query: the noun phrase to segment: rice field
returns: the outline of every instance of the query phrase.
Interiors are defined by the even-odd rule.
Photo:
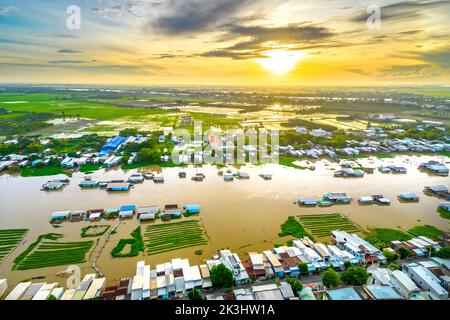
[[[153,255],[185,248],[203,245],[207,244],[208,242],[205,237],[204,229],[200,224],[198,220],[189,220],[180,222],[148,225],[146,229],[144,235],[146,251],[146,255]]]
[[[348,232],[353,233],[358,233],[363,231],[349,219],[338,213],[334,214],[328,214],[306,215],[300,216],[299,219],[302,225],[311,232],[314,236],[319,237],[329,237],[334,230],[339,230]]]
[[[28,229],[6,229],[4,230],[0,230],[0,262],[13,251],[22,240],[28,231]]]
[[[26,270],[74,264],[84,263],[86,260],[86,255],[91,249],[95,241],[69,242],[63,242],[57,241],[64,236],[60,234],[47,234],[41,236],[20,255],[15,259],[13,270]]]

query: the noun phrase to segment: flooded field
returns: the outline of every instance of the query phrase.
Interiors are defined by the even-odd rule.
[[[426,185],[449,185],[449,177],[431,176],[416,169],[419,163],[434,159],[442,161],[449,158],[411,156],[380,160],[376,159],[362,159],[357,162],[366,167],[377,167],[382,164],[398,164],[409,168],[406,175],[383,174],[376,172],[363,178],[333,178],[333,169],[339,168],[337,164],[319,160],[315,165],[316,171],[294,169],[276,165],[250,166],[240,169],[250,175],[250,180],[238,180],[226,182],[217,174],[218,169],[212,166],[162,169],[165,180],[165,184],[154,184],[151,180],[137,185],[129,192],[112,194],[100,189],[90,190],[81,190],[78,185],[85,175],[75,174],[70,183],[63,191],[49,192],[40,192],[40,186],[50,178],[45,177],[23,178],[6,175],[0,176],[0,229],[13,228],[30,228],[23,244],[0,264],[0,276],[8,278],[10,284],[34,277],[46,276],[48,281],[57,281],[64,284],[66,279],[56,277],[56,273],[65,270],[65,266],[23,271],[11,271],[12,261],[42,234],[51,232],[65,234],[64,241],[81,241],[80,230],[90,222],[64,223],[56,229],[48,222],[52,212],[66,210],[113,208],[130,204],[141,206],[176,204],[180,206],[191,204],[201,204],[201,215],[174,221],[199,220],[206,232],[208,244],[147,256],[144,260],[153,265],[178,257],[186,257],[196,264],[211,256],[216,249],[228,248],[242,254],[255,250],[259,251],[271,248],[275,242],[284,242],[290,238],[279,238],[280,225],[291,215],[341,213],[362,228],[381,227],[401,227],[406,229],[418,225],[431,224],[443,230],[449,230],[450,224],[436,212],[440,199],[424,195],[422,191]],[[122,222],[103,250],[97,264],[109,281],[134,274],[136,260],[143,260],[143,256],[132,258],[110,258],[110,252],[121,238],[127,238],[140,223],[135,219]],[[335,206],[327,208],[303,208],[293,203],[302,197],[320,198],[326,192],[347,192],[355,201],[350,205]],[[356,201],[360,196],[382,194],[392,200],[391,206],[360,206]],[[94,180],[104,181],[116,179],[127,179],[134,171],[125,172],[120,170],[106,171],[101,170],[91,175]],[[395,196],[402,192],[414,192],[421,196],[419,203],[399,203]],[[196,173],[204,173],[207,178],[202,182],[194,182],[189,178]],[[92,255],[82,267],[83,272],[92,272]],[[273,173],[273,180],[265,181],[257,175],[263,172]],[[187,179],[179,179],[178,174],[182,170],[188,172]],[[93,251],[97,252],[103,246],[103,236]],[[99,223],[114,225],[119,221],[103,221]],[[195,250],[203,250],[203,255],[196,255]],[[143,233],[147,225],[142,223]]]

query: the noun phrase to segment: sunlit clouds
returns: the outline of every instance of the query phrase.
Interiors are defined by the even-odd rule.
[[[450,0],[381,0],[377,1],[381,11],[381,30],[368,30],[366,22],[368,17],[366,1],[342,0],[158,0],[67,0],[55,1],[33,0],[24,2],[0,0],[0,81],[7,82],[149,84],[273,85],[323,84],[448,84],[450,79],[450,46],[448,42]],[[82,19],[81,30],[66,29],[67,5],[79,4]]]

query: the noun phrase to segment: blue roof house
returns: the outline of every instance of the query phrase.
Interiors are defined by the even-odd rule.
[[[102,150],[102,154],[107,154],[115,152],[127,139],[123,137],[118,136],[108,140],[108,142],[103,146]]]
[[[188,205],[184,207],[184,208],[187,214],[188,213],[193,214],[200,213],[200,206],[198,205]]]

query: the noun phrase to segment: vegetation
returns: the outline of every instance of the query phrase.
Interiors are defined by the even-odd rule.
[[[401,247],[397,250],[400,255],[401,258],[404,259],[408,258],[408,257],[412,256],[412,255],[411,251],[408,250],[403,247]]]
[[[20,134],[24,134],[46,127],[53,126],[49,123],[47,121],[55,118],[55,115],[47,113],[41,113],[29,112],[25,113],[21,112],[11,112],[7,113],[6,109],[0,109],[0,136],[10,136]]]
[[[196,288],[194,288],[189,291],[188,292],[188,298],[191,300],[203,300],[203,295],[201,291]]]
[[[422,236],[428,237],[430,239],[435,240],[439,240],[439,238],[442,234],[444,232],[440,230],[433,226],[429,225],[425,225],[423,226],[418,226],[411,228],[411,229],[407,231],[417,237]]]
[[[401,270],[401,267],[397,264],[393,262],[392,262],[388,264],[387,267],[389,269],[392,271],[399,270]]]
[[[290,285],[295,295],[296,294],[297,296],[297,292],[300,292],[303,288],[302,282],[297,278],[291,278],[291,277],[287,279],[287,281]]]
[[[88,164],[81,166],[79,169],[79,171],[85,174],[91,174],[95,172],[96,171],[100,170],[102,167],[102,165],[96,164]]]
[[[338,272],[337,272],[331,268],[329,268],[323,273],[322,277],[322,281],[323,285],[329,288],[331,288],[339,286],[341,282],[341,280]]]
[[[365,267],[359,266],[352,266],[345,271],[342,276],[342,280],[346,283],[350,285],[357,286],[361,286],[366,284],[368,279],[370,275]]]
[[[39,236],[37,240],[33,243],[21,254],[15,259],[14,263],[13,270],[25,270],[49,267],[73,264],[79,264],[85,262],[86,255],[91,249],[94,243],[93,241],[75,242],[59,242],[58,240],[64,235],[51,233]]]
[[[298,158],[286,156],[280,156],[279,159],[279,163],[280,165],[295,168],[301,170],[315,170],[311,167],[300,166],[295,164],[293,163],[299,160],[298,159]]]
[[[0,230],[0,262],[8,255],[13,251],[22,240],[24,238],[28,231],[28,229],[3,229],[5,230]]]
[[[438,208],[438,210],[437,210],[441,217],[445,219],[450,219],[450,211],[448,211],[442,208]]]
[[[196,250],[194,253],[197,255],[202,255],[204,251],[202,250]]]
[[[444,247],[442,248],[436,252],[436,256],[443,259],[450,259],[450,247]]]
[[[393,229],[385,228],[378,228],[370,230],[370,232],[365,238],[366,241],[379,248],[384,248],[389,247],[391,241],[406,241],[411,239],[412,237],[408,234],[402,231]]]
[[[383,254],[386,258],[388,262],[393,262],[397,260],[398,259],[398,255],[395,253],[389,250],[385,250],[387,249],[383,250]]]
[[[85,238],[88,237],[98,237],[103,235],[107,232],[110,227],[109,225],[90,225],[82,228],[81,237]]]
[[[298,266],[299,269],[301,274],[307,274],[309,270],[308,267],[309,266],[305,263],[300,263]]]
[[[207,244],[204,235],[204,231],[198,220],[189,220],[180,222],[170,223],[154,224],[147,226],[144,235],[145,238],[146,254],[153,255],[165,252],[177,250],[184,248],[204,245]]]
[[[301,215],[299,219],[303,226],[308,230],[315,236],[320,237],[326,237],[330,236],[331,232],[338,229],[344,231],[352,233],[357,233],[362,231],[359,227],[354,224],[351,220],[344,216],[338,213],[333,214],[325,214],[305,215]]]
[[[233,284],[233,276],[232,271],[227,268],[224,264],[220,264],[218,265],[213,267],[210,272],[212,284],[213,284],[214,288],[218,289],[223,288],[230,288]]]
[[[64,174],[68,176],[72,176],[72,174],[70,171],[60,167],[61,166],[50,166],[34,167],[28,166],[30,167],[25,167],[21,169],[21,176],[24,177],[31,177],[50,176]]]
[[[141,227],[137,227],[131,234],[132,238],[125,239],[121,239],[115,248],[111,252],[112,257],[131,257],[138,256],[140,252],[144,252],[144,244],[143,239],[141,233]],[[130,246],[130,250],[127,252],[123,252],[126,246]]]
[[[292,216],[290,216],[285,223],[281,225],[281,231],[279,234],[280,237],[282,237],[290,235],[296,238],[308,237],[312,240],[315,240],[314,239],[310,234],[306,232],[302,225]]]

